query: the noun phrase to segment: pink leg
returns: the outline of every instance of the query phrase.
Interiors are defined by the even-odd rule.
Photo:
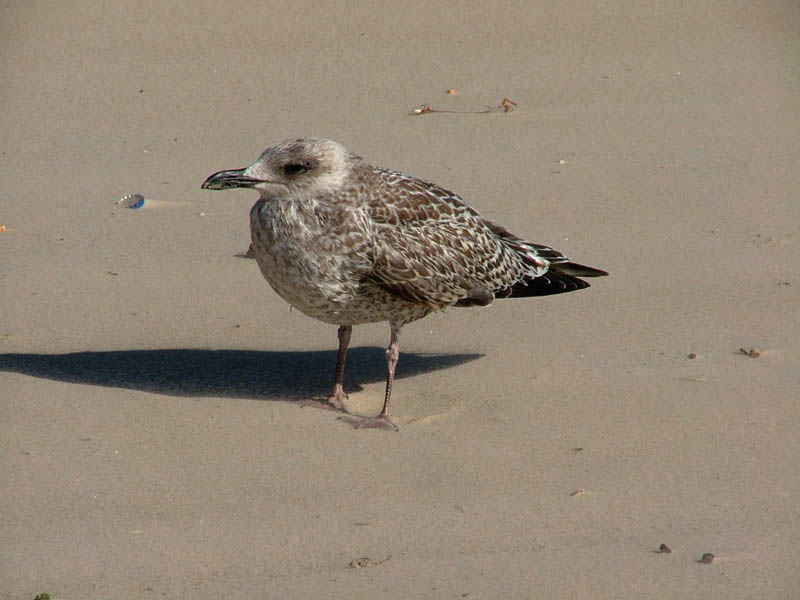
[[[396,431],[399,429],[389,420],[389,407],[393,382],[396,368],[399,358],[399,351],[398,334],[401,327],[391,324],[391,338],[389,346],[386,351],[387,371],[387,380],[383,407],[379,415],[373,418],[339,417],[339,419],[344,421],[357,429],[371,428],[392,430]]]
[[[343,402],[346,397],[342,383],[347,351],[352,331],[352,325],[341,325],[338,330],[338,334],[339,344],[333,393],[328,399],[328,403],[337,409],[344,410]]]
[[[386,351],[387,371],[387,378],[384,402],[383,407],[377,418],[387,418],[395,372],[399,357],[398,329],[392,326],[390,344]]]

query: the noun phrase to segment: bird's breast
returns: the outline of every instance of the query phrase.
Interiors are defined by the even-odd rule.
[[[255,258],[263,275],[277,293],[288,302],[303,312],[317,318],[323,318],[322,313],[335,312],[357,296],[360,282],[371,269],[371,251],[368,226],[358,211],[349,211],[313,204],[260,200],[251,209],[251,232]]]

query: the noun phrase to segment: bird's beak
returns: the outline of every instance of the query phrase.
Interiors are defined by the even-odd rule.
[[[202,185],[200,189],[221,190],[236,188],[251,188],[265,181],[253,178],[244,175],[245,169],[235,169],[217,172],[208,177]]]

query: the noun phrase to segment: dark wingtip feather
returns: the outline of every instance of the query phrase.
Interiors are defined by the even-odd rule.
[[[581,277],[594,277],[607,276],[610,274],[605,271],[569,261],[571,262],[566,262],[556,263],[550,266],[551,271],[554,269],[570,275]]]
[[[531,279],[524,279],[507,288],[496,293],[497,298],[529,297],[551,295],[570,292],[590,287],[589,283],[571,275],[556,270],[552,268],[542,276]]]

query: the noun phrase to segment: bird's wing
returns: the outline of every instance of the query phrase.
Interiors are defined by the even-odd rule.
[[[450,219],[395,226],[373,226],[373,253],[374,263],[371,279],[386,289],[409,301],[443,307],[466,299],[475,304],[488,304],[493,300],[495,291],[512,285],[523,277],[525,271],[522,262],[477,221],[472,225],[468,219],[462,220]]]
[[[389,291],[412,302],[441,306],[462,302],[473,304],[489,304],[495,292],[513,285],[531,271],[514,250],[504,244],[483,218],[457,195],[431,183],[391,171],[376,170],[385,183],[382,192],[370,199],[368,209],[373,226],[374,266],[371,279]]]
[[[489,304],[494,298],[551,295],[584,288],[590,285],[577,277],[594,277],[608,275],[605,271],[575,263],[558,251],[548,246],[527,241],[513,234],[502,226],[484,218],[454,193],[432,183],[389,170],[376,168],[372,173],[378,184],[372,188],[379,191],[368,200],[367,208],[373,229],[375,263],[370,275],[375,282],[394,293],[411,301],[439,306],[454,304],[462,306]]]

